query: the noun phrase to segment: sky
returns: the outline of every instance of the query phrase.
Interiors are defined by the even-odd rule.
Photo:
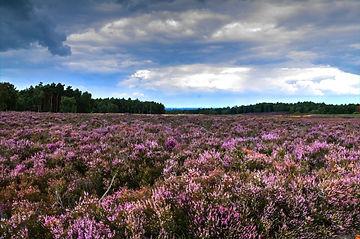
[[[336,104],[349,103],[360,103],[360,0],[333,1],[329,0],[280,0],[276,1],[254,0],[149,0],[145,1],[135,0],[0,0],[0,82],[11,82],[20,90],[42,82],[47,83],[58,82],[91,92],[94,98],[104,97],[133,98],[162,102],[167,107],[218,107],[251,104],[261,102],[287,102],[310,101]]]

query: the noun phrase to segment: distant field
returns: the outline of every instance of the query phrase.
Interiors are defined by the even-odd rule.
[[[76,114],[24,113],[3,113],[0,118],[0,238],[212,238],[326,238],[345,237],[354,238],[360,231],[360,115],[231,115],[221,116],[189,115]]]
[[[313,117],[338,117],[342,118],[340,117],[347,118],[360,118],[360,114],[319,114],[317,115],[310,115]]]
[[[360,114],[288,114],[286,115],[282,115],[285,117],[305,118],[307,117],[316,118],[359,118],[360,116]]]

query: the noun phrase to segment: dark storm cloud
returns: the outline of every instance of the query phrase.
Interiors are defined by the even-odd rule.
[[[97,55],[103,60],[104,64],[117,66],[122,57],[117,58],[117,54],[129,56],[132,63],[136,58],[140,62],[150,62],[161,65],[174,64],[183,64],[223,62],[227,64],[252,65],[279,64],[284,62],[309,64],[321,62],[321,64],[345,62],[349,68],[358,69],[360,61],[359,57],[360,21],[358,17],[360,10],[359,0],[338,1],[328,0],[308,1],[302,0],[297,1],[283,0],[274,1],[226,0],[220,1],[212,0],[47,0],[0,0],[1,18],[1,34],[7,36],[0,39],[0,50],[26,48],[33,47],[31,43],[38,43],[54,54],[65,55],[72,49],[72,56],[64,59],[71,62],[73,67],[80,65],[84,68],[79,62],[83,60],[88,64],[89,60]]]
[[[51,24],[50,20],[37,14],[32,3],[28,0],[0,0],[0,10],[1,20],[0,27],[0,51],[5,51],[11,49],[26,48],[30,47],[32,43],[37,43],[44,47],[47,47],[50,52],[55,55],[59,55],[63,56],[71,54],[70,47],[63,44],[66,39],[66,35],[55,30],[53,24]]]
[[[138,9],[146,7],[148,7],[154,4],[165,3],[172,3],[176,1],[174,0],[151,0],[147,1],[135,0],[117,0],[116,2],[130,9]]]

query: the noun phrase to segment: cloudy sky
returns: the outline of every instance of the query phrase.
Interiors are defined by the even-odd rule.
[[[150,0],[146,1],[136,0],[0,0],[0,81],[9,81],[20,89],[39,83],[61,82],[92,93],[94,97],[129,97],[163,102],[167,107],[193,107],[228,106],[262,102],[293,102],[307,100],[331,103],[360,102],[360,0],[333,1],[327,0],[310,1],[294,0],[263,1],[237,0]]]

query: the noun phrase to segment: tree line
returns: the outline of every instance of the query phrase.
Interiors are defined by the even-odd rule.
[[[281,113],[300,114],[304,113],[313,114],[349,114],[360,113],[360,108],[359,104],[343,104],[339,105],[320,103],[309,102],[287,103],[281,103],[260,103],[249,105],[236,106],[232,107],[214,108],[183,109],[174,109],[167,111],[167,113],[178,114],[233,114],[256,113]]]
[[[91,94],[88,92],[83,92],[78,89],[74,89],[70,86],[65,88],[65,85],[58,83],[47,84],[39,83],[38,85],[32,86],[23,90],[17,90],[13,84],[6,82],[0,82],[0,111],[26,111],[49,112],[91,113],[131,113],[154,114],[160,114],[165,113],[165,108],[163,104],[151,101],[141,101],[137,99],[134,100],[129,98],[127,99],[110,98],[100,99],[102,98],[93,99]]]

